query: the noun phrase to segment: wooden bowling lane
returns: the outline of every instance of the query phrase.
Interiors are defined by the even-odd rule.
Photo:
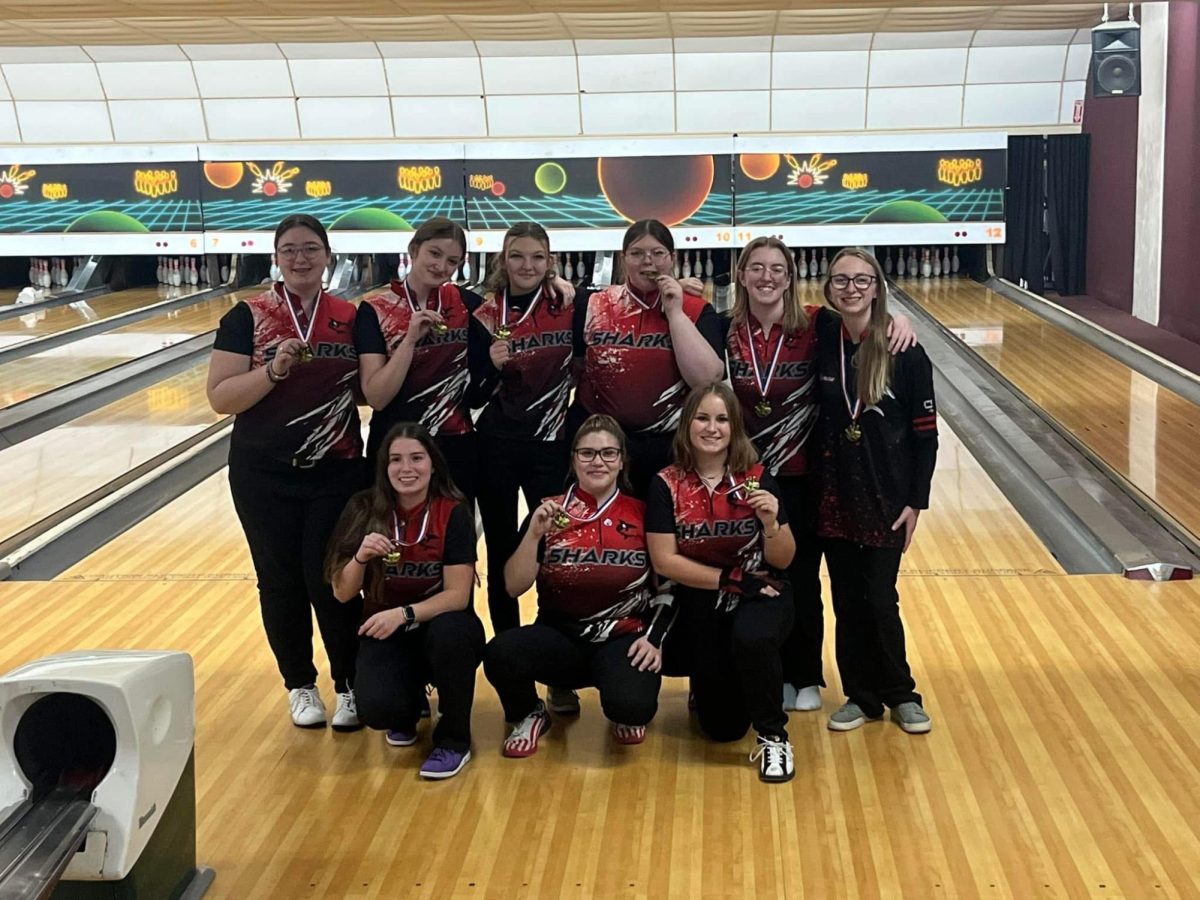
[[[0,533],[0,541],[20,531],[200,431],[222,418],[211,410],[205,396],[207,360],[179,374],[26,441],[0,451]]]
[[[208,896],[243,900],[344,897],[663,898],[821,897],[872,898],[1194,897],[1200,895],[1200,733],[1196,659],[1200,658],[1200,582],[1148,585],[1110,576],[913,577],[900,584],[910,659],[935,726],[928,736],[908,736],[886,720],[845,735],[827,731],[824,721],[841,700],[833,649],[832,616],[826,634],[824,710],[789,716],[798,776],[786,786],[761,785],[749,760],[751,738],[721,745],[703,740],[686,709],[686,681],[666,678],[644,745],[615,746],[593,690],[584,690],[578,719],[557,717],[533,759],[507,760],[498,751],[507,729],[494,691],[479,672],[473,716],[473,759],[459,776],[445,783],[421,782],[415,772],[431,748],[428,721],[411,748],[388,748],[379,733],[297,729],[288,721],[284,690],[263,634],[252,581],[0,583],[0,672],[45,654],[97,647],[179,649],[196,661],[198,859],[220,873]],[[319,688],[328,704],[333,700],[325,661],[318,650]]]
[[[904,279],[901,286],[944,325],[962,334],[977,353],[1106,463],[1181,524],[1189,533],[1200,538],[1200,462],[1200,408],[1183,398],[976,282],[958,279]]]
[[[174,288],[158,285],[149,287],[134,288],[48,309],[33,311],[26,315],[0,320],[0,349],[20,344],[96,321],[111,318],[152,304],[198,292],[202,288]]]
[[[14,404],[196,336],[215,329],[221,317],[247,293],[226,294],[179,309],[170,310],[136,322],[0,365],[0,408]]]

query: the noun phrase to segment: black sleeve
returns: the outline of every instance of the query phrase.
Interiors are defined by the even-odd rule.
[[[913,470],[909,496],[905,504],[915,509],[928,509],[932,481],[938,448],[937,417],[931,364],[924,350],[918,344],[901,354],[903,371],[907,384],[908,402],[911,421],[911,427]]]
[[[358,306],[354,322],[354,342],[356,351],[359,355],[366,354],[388,355],[386,341],[381,328],[376,310],[370,303],[361,302]]]
[[[711,305],[706,303],[695,324],[697,329],[724,364],[725,353],[727,322]]]
[[[778,508],[777,519],[779,525],[788,525],[789,521],[783,497],[781,488],[775,477],[768,472],[764,470],[760,480],[760,488],[769,492],[776,498],[779,504]]]
[[[468,364],[470,375],[470,383],[467,394],[468,405],[473,409],[482,407],[490,400],[499,384],[500,372],[492,363],[489,352],[492,341],[492,335],[473,313],[469,317],[468,340]]]
[[[645,520],[645,529],[647,533],[675,533],[675,513],[673,501],[668,485],[660,475],[656,475],[651,481],[646,501]]]
[[[250,356],[254,354],[254,318],[246,302],[239,302],[221,318],[213,345],[214,349]]]
[[[468,312],[472,313],[484,303],[482,296],[471,290],[459,287],[459,291]]]
[[[515,554],[516,549],[524,539],[530,526],[532,518],[532,512],[525,517],[520,527],[516,540],[513,545]],[[536,553],[536,558],[539,565],[543,562],[545,549],[545,539],[544,537],[539,540]]]
[[[574,299],[573,315],[574,357],[581,358],[586,354],[585,329],[588,307],[593,293],[589,289],[579,290]]]
[[[460,503],[452,511],[448,521],[443,553],[443,565],[456,565],[473,564],[477,561],[476,544],[476,536],[473,518],[466,504]]]

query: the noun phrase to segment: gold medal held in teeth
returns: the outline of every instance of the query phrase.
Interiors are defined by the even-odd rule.
[[[303,364],[313,361],[314,357],[314,352],[310,345],[303,344],[296,350],[295,354],[297,362]]]
[[[393,549],[393,550],[384,555],[383,559],[386,564],[393,566],[398,564],[402,561],[403,555],[401,550],[397,549]]]
[[[860,426],[857,422],[851,422],[844,431],[845,436],[850,442],[855,443],[861,439],[862,435],[862,430]]]
[[[554,516],[552,520],[554,527],[560,530],[567,528],[570,525],[571,521],[570,517],[563,511],[558,511]]]
[[[761,418],[764,418],[770,415],[772,411],[772,406],[764,397],[755,405],[754,410],[757,416]]]

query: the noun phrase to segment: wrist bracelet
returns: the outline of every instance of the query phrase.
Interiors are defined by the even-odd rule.
[[[273,371],[273,360],[266,363],[265,367],[268,379],[271,383],[276,384],[284,380],[290,375],[290,371],[282,375],[278,375]]]
[[[358,559],[357,554],[354,554],[353,559],[355,562],[361,566],[366,566],[369,561],[365,562]]]

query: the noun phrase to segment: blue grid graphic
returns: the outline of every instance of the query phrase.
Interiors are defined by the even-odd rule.
[[[304,196],[267,198],[208,200],[203,204],[204,226],[206,231],[271,231],[286,216],[297,213],[306,213],[314,216],[327,226],[343,214],[365,207],[372,207],[386,210],[402,217],[414,227],[426,219],[436,216],[446,216],[462,222],[463,200],[462,195],[426,194],[399,198],[386,196],[372,197],[315,199]]]
[[[468,200],[470,229],[504,229],[517,222],[531,220],[548,228],[623,227],[625,222],[615,211],[603,195],[585,197],[566,195],[555,195],[543,197],[518,197],[510,200],[504,197],[470,196]],[[728,226],[732,225],[733,201],[730,195],[709,195],[698,211],[679,225],[685,226]]]
[[[140,201],[117,200],[73,201],[69,199],[55,202],[15,200],[0,202],[0,232],[13,234],[62,233],[77,219],[89,213],[105,210],[123,213],[137,219],[153,233],[200,232],[203,227],[200,201],[195,199],[148,198]]]
[[[924,203],[938,210],[951,222],[972,221],[1003,221],[1003,188],[958,188],[935,191],[921,190],[799,191],[787,194],[760,192],[740,193],[736,195],[735,216],[738,225],[767,224],[833,224],[858,223],[868,214],[883,204],[898,200],[912,200]]]

